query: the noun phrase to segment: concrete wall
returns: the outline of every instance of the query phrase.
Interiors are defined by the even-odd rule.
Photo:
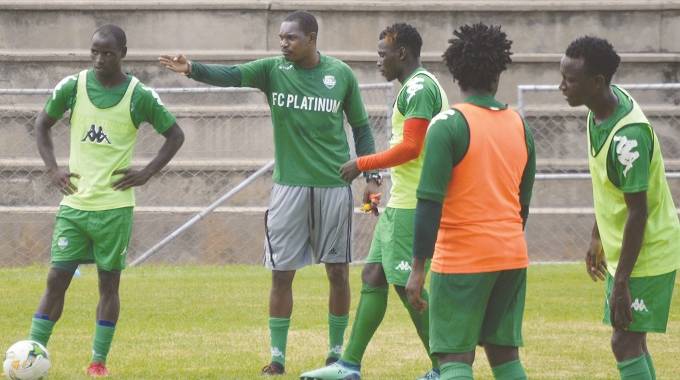
[[[200,60],[235,63],[279,53],[277,34],[281,20],[292,10],[305,7],[315,13],[320,23],[319,47],[322,52],[332,54],[348,61],[363,82],[379,82],[383,80],[374,68],[376,37],[384,27],[394,22],[405,21],[418,27],[424,39],[423,58],[426,65],[438,74],[453,99],[457,98],[457,92],[440,60],[452,31],[462,24],[480,21],[502,25],[513,41],[514,63],[503,79],[500,97],[514,104],[514,86],[519,83],[556,83],[559,79],[557,62],[570,40],[587,33],[609,38],[624,59],[617,82],[654,82],[678,80],[680,44],[675,37],[680,31],[680,1],[668,1],[505,1],[379,1],[330,3],[322,1],[259,1],[255,2],[215,1],[159,1],[151,5],[143,1],[55,1],[48,3],[24,0],[0,2],[0,87],[51,87],[62,77],[88,66],[89,43],[92,31],[98,26],[110,22],[120,24],[128,34],[130,71],[152,86],[191,85],[162,71],[154,62],[157,54],[181,52]]]
[[[0,88],[51,88],[65,76],[89,67],[89,44],[93,29],[106,23],[117,23],[127,31],[129,52],[125,69],[152,87],[196,87],[196,82],[162,69],[155,60],[159,54],[181,52],[198,61],[232,64],[279,54],[277,35],[282,18],[293,9],[308,9],[316,15],[320,23],[319,50],[349,62],[361,83],[383,82],[375,67],[377,35],[386,25],[403,21],[417,26],[424,39],[423,64],[441,79],[452,103],[461,99],[440,57],[453,30],[464,23],[482,22],[500,24],[513,41],[513,62],[503,76],[498,98],[514,105],[517,84],[555,84],[559,82],[558,62],[570,40],[587,33],[609,38],[624,60],[614,80],[619,83],[680,82],[680,0],[520,0],[380,1],[266,0],[244,1],[192,0],[107,0],[93,1],[71,0],[42,1],[28,0],[0,0]],[[155,178],[137,192],[139,203],[131,253],[138,254],[191,216],[195,207],[204,206],[227,188],[232,187],[273,154],[270,128],[261,95],[248,94],[227,100],[217,95],[185,96],[162,96],[167,104],[172,106],[187,134],[187,143],[163,176]],[[48,190],[35,150],[30,125],[6,117],[8,108],[23,110],[26,119],[44,104],[45,96],[0,96],[0,219],[2,247],[0,257],[4,263],[24,264],[47,259],[53,212],[36,206],[57,205],[60,195]],[[266,206],[272,180],[266,175],[229,202],[234,208],[214,213],[163,251],[157,261],[199,263],[260,262],[262,251],[262,208]],[[589,213],[541,214],[545,208],[588,207],[593,203],[588,180],[557,181],[537,181],[532,204],[539,212],[531,217],[526,231],[533,260],[581,260],[593,219]],[[555,151],[574,168],[583,169],[583,127],[574,116],[565,122],[564,115],[583,115],[584,110],[567,110],[559,93],[528,95],[525,104],[528,124],[542,131],[537,134],[540,168],[554,169]],[[646,104],[664,104],[651,113],[667,157],[680,157],[680,137],[664,113],[677,114],[674,105],[680,103],[677,90],[635,95]],[[375,219],[358,214],[355,226],[355,257],[366,255]],[[209,126],[200,119],[204,113],[217,111],[236,115],[227,122]],[[161,143],[150,138],[139,155],[147,159]],[[63,137],[57,139],[57,154],[64,159],[68,144]],[[389,132],[378,136],[380,146],[384,148]],[[355,201],[359,204],[360,188],[355,187]],[[674,178],[670,187],[680,189],[680,183]],[[167,205],[186,208],[164,210]],[[680,167],[676,159],[669,167]],[[372,105],[384,104],[374,99]],[[680,198],[674,189],[676,203]]]

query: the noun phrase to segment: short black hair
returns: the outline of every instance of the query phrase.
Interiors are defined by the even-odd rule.
[[[313,32],[318,34],[318,24],[315,16],[308,12],[304,11],[295,11],[295,12],[288,14],[284,20],[288,22],[297,22],[303,32],[307,35]]]
[[[379,40],[385,39],[399,47],[404,47],[411,52],[414,57],[420,57],[422,45],[422,39],[416,28],[411,25],[404,23],[396,23],[389,26],[382,31],[379,36]]]
[[[605,39],[592,36],[583,36],[571,42],[566,51],[565,56],[572,58],[582,58],[584,61],[584,67],[587,72],[592,75],[603,75],[608,85],[618,68],[620,62],[620,58],[611,44]]]
[[[492,86],[497,80],[500,73],[506,70],[508,64],[512,62],[510,57],[512,53],[510,49],[513,42],[507,38],[506,33],[502,32],[500,26],[488,25],[479,23],[471,25],[464,25],[457,30],[453,32],[454,38],[448,40],[449,46],[443,55],[444,61],[454,78],[463,90],[472,89],[493,90]]]
[[[106,24],[98,28],[97,28],[93,34],[93,36],[97,34],[102,34],[107,36],[111,36],[115,39],[118,44],[119,48],[123,48],[126,47],[127,40],[126,39],[126,35],[122,28],[116,25],[110,24]]]

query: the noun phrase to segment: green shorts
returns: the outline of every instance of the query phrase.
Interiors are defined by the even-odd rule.
[[[632,323],[628,326],[628,331],[641,332],[653,332],[664,333],[666,329],[676,274],[676,270],[662,275],[643,277],[636,277],[630,278],[629,286],[632,302],[631,306],[633,319]],[[606,281],[603,323],[611,326],[609,302],[608,301],[613,287],[614,279],[608,272]]]
[[[488,343],[496,345],[517,347],[522,346],[522,323],[524,310],[526,287],[526,268],[484,273],[464,274],[443,274],[432,272],[430,286],[430,300],[429,304],[430,320],[430,348],[432,353],[463,353],[475,350],[476,345]]]
[[[375,228],[373,237],[368,255],[366,259],[366,264],[381,264],[383,268],[388,284],[400,286],[406,286],[411,270],[414,230],[415,209],[400,209],[387,207],[380,216]],[[430,259],[426,264],[426,270],[429,269]]]
[[[125,268],[127,249],[131,235],[133,216],[133,207],[127,207],[101,211],[85,211],[75,209],[62,205],[57,213],[51,249],[51,263],[96,263],[98,269],[106,271],[119,271]]]

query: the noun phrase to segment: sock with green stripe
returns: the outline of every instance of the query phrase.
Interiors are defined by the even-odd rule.
[[[652,380],[656,380],[655,368],[653,362],[651,355],[648,353],[646,353],[645,356],[646,361],[650,372],[651,378]]]
[[[398,292],[400,298],[403,304],[406,308],[415,327],[418,335],[431,361],[433,369],[438,369],[439,367],[438,361],[436,357],[430,353],[429,344],[429,307],[422,312],[420,312],[413,308],[410,303],[409,303],[404,290],[404,292]],[[421,296],[424,301],[429,302],[429,296],[426,290],[423,289]]]
[[[96,325],[93,346],[92,362],[98,362],[105,363],[109,352],[115,331],[115,322],[113,322],[102,320],[98,320]]]
[[[473,380],[473,371],[471,366],[465,363],[459,362],[448,362],[440,365],[440,380]]]
[[[645,355],[643,355],[636,358],[631,359],[616,363],[620,374],[621,380],[652,380],[651,374],[647,362]]]
[[[491,368],[495,379],[500,380],[526,380],[527,376],[525,371],[519,359],[513,361],[507,362],[497,366]]]
[[[329,313],[328,317],[329,333],[329,348],[328,357],[339,359],[342,355],[345,331],[348,325],[349,316],[347,315],[339,316]]]
[[[53,328],[56,322],[51,321],[46,314],[36,313],[32,319],[31,327],[29,335],[29,339],[37,342],[41,344],[46,347],[53,330]]]
[[[373,335],[382,321],[387,307],[388,291],[388,287],[374,287],[364,284],[362,287],[360,299],[352,329],[350,339],[342,357],[342,361],[355,365],[360,365],[365,351]]]
[[[285,357],[287,341],[287,337],[290,324],[290,318],[284,318],[270,317],[269,320],[270,338],[271,360],[272,362],[276,362],[285,367]]]

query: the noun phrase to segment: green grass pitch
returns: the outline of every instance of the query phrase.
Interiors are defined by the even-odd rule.
[[[113,379],[258,379],[260,368],[268,361],[267,301],[270,278],[268,270],[252,266],[184,266],[178,267],[149,266],[125,270],[121,286],[121,315],[108,363]],[[610,329],[601,324],[603,286],[590,281],[581,264],[530,266],[524,326],[525,347],[520,351],[530,379],[619,379],[609,347]],[[280,379],[296,379],[301,371],[319,367],[327,354],[327,281],[322,267],[317,266],[299,271],[294,284],[295,304],[287,352],[287,375]],[[95,268],[85,267],[81,277],[75,278],[67,295],[65,310],[48,347],[53,357],[49,379],[85,379],[84,372],[90,354],[97,294]],[[426,371],[429,363],[409,319],[396,294],[391,290],[388,311],[364,358],[363,375],[364,379],[413,379]],[[4,350],[12,343],[27,336],[31,318],[44,287],[46,267],[0,269],[0,346]],[[680,371],[680,307],[677,297],[673,305],[667,334],[651,334],[648,339],[659,379],[674,379]],[[361,266],[351,266],[352,299],[351,322],[359,296]],[[478,350],[475,367],[475,379],[492,379],[483,350]]]

